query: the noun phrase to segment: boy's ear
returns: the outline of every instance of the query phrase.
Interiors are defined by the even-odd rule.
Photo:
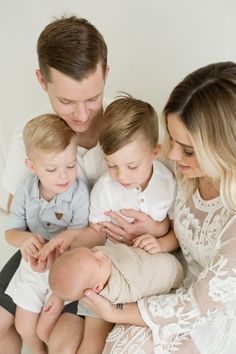
[[[37,78],[39,83],[43,89],[43,90],[47,91],[47,87],[46,82],[42,74],[41,73],[41,72],[38,68],[35,72]]]
[[[27,158],[26,160],[25,158],[25,163],[26,167],[30,170],[31,173],[35,174],[35,168],[34,164],[31,160]]]
[[[154,159],[157,159],[158,155],[159,156],[161,148],[161,144],[157,144],[154,149],[153,151]]]

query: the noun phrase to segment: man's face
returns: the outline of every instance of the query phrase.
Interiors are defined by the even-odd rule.
[[[98,64],[96,71],[81,81],[75,80],[55,69],[51,68],[51,82],[45,83],[44,79],[39,71],[37,73],[38,78],[41,85],[47,93],[54,112],[64,119],[67,123],[75,132],[80,133],[86,132],[91,126],[93,119],[102,108],[103,95],[105,82],[104,73],[101,64]]]

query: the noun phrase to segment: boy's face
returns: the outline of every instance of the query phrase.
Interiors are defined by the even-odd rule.
[[[33,173],[37,175],[40,181],[40,190],[41,194],[46,200],[50,200],[60,193],[64,192],[72,185],[76,178],[77,174],[77,148],[75,144],[71,144],[66,147],[66,149],[60,152],[46,153],[38,151],[34,153],[34,157],[30,160],[26,159],[26,165]]]
[[[124,187],[128,189],[131,189],[139,187],[143,190],[147,187],[149,181],[152,175],[152,166],[153,160],[157,158],[159,150],[158,144],[155,148],[151,147],[144,137],[139,136],[131,142],[126,145],[122,148],[114,153],[110,155],[105,155],[105,159],[107,163],[109,172],[111,177],[118,182]]]
[[[86,132],[91,126],[93,119],[102,108],[103,94],[105,82],[104,73],[101,64],[98,64],[96,71],[88,75],[89,76],[81,81],[75,80],[55,69],[51,68],[51,82],[46,83],[39,70],[36,71],[39,82],[48,95],[54,112],[64,119],[67,123],[75,132],[80,133]]]

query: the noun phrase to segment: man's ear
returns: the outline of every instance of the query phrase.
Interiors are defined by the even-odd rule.
[[[37,78],[39,83],[43,89],[43,90],[47,91],[47,87],[46,82],[42,74],[41,73],[41,72],[38,68],[35,72]]]
[[[156,145],[153,151],[153,155],[154,159],[157,159],[160,153],[161,148],[161,144],[156,144]]]
[[[96,284],[92,289],[95,293],[99,293],[103,288],[103,284],[99,283],[100,284]]]
[[[30,170],[30,172],[34,174],[36,173],[34,164],[31,160],[27,158],[26,160],[25,158],[25,163],[26,167]]]
[[[110,68],[108,65],[106,67],[104,81],[105,79],[105,83],[108,76]]]

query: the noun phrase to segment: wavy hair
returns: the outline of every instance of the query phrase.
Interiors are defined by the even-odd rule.
[[[188,132],[200,167],[204,174],[210,178],[219,191],[222,198],[229,208],[236,211],[236,64],[232,62],[221,62],[208,65],[197,70],[188,75],[183,81],[178,84],[172,92],[163,111],[163,118],[165,134],[163,149],[164,156],[168,156],[170,149],[170,140],[167,128],[167,118],[169,114],[177,114],[179,118],[185,126]],[[197,188],[198,179],[185,179],[183,174],[179,173],[178,178],[184,189],[187,197]]]

